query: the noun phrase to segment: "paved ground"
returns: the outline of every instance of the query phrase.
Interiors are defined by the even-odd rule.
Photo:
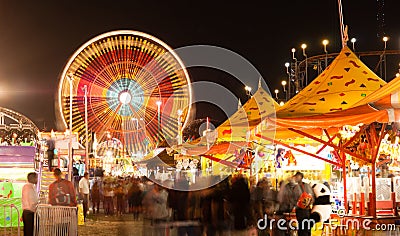
[[[132,214],[126,214],[122,216],[106,216],[103,214],[98,214],[96,215],[89,215],[87,220],[84,225],[78,226],[78,235],[81,236],[147,236],[161,236],[166,235],[173,236],[177,236],[176,228],[169,229],[167,234],[164,230],[158,234],[151,233],[154,228],[152,228],[145,224],[142,220],[134,221]],[[393,235],[400,236],[400,231],[390,232],[365,231],[363,232],[351,232],[349,235],[383,236],[391,236]],[[16,228],[12,229],[12,233],[8,227],[8,229],[0,228],[0,236],[17,236],[18,231]],[[257,234],[248,232],[225,232],[224,236],[252,236]],[[320,236],[321,232],[312,231],[312,236]],[[23,235],[22,228],[21,229],[21,235]]]
[[[98,236],[105,235],[109,236],[114,235],[128,236],[133,235],[143,235],[143,221],[134,221],[132,215],[128,214],[121,216],[106,216],[103,214],[99,214],[95,215],[89,215],[84,225],[78,227],[78,236],[91,236],[96,235]]]

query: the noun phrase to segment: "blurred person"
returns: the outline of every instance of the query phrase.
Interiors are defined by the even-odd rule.
[[[96,207],[97,209],[97,214],[98,212],[99,214],[100,200],[100,189],[99,182],[97,179],[93,184],[91,191],[91,195],[92,205],[93,214],[95,214],[96,212]]]
[[[22,210],[23,208],[22,218],[24,226],[23,228],[24,234],[26,236],[33,236],[34,234],[34,216],[38,202],[38,194],[36,189],[36,185],[38,180],[38,176],[36,172],[32,172],[27,175],[27,179],[28,183],[25,184],[22,189]]]
[[[144,197],[142,202],[143,208],[143,216],[145,220],[149,220],[152,227],[152,236],[164,235],[165,231],[165,228],[160,226],[162,223],[167,221],[169,216],[169,212],[167,206],[168,193],[166,190],[156,183],[154,183],[152,189],[146,193]]]
[[[281,182],[280,187],[277,198],[279,204],[278,209],[275,214],[275,223],[273,226],[273,235],[276,236],[280,236],[289,235],[289,231],[277,227],[276,224],[279,220],[283,219],[287,220],[285,216],[285,214],[289,214],[294,211],[296,204],[297,206],[297,201],[301,194],[301,190],[298,187],[294,177],[293,176],[289,178],[287,183],[283,182]]]
[[[312,190],[311,186],[307,183],[303,182],[304,175],[300,172],[298,172],[293,176],[297,184],[297,187],[302,194],[303,190],[312,195],[313,199],[310,205],[309,205],[304,209],[296,205],[296,216],[299,226],[298,232],[298,236],[311,236],[311,228],[306,221],[310,220],[311,210],[311,206],[314,201],[315,197],[314,191]]]
[[[88,209],[89,211],[89,195],[90,191],[89,178],[89,173],[87,172],[85,172],[83,177],[80,179],[79,184],[79,190],[80,200],[81,198],[83,202],[83,206],[84,220],[86,220]]]
[[[207,236],[223,235],[224,231],[229,230],[229,220],[228,211],[227,207],[226,202],[229,192],[229,182],[227,178],[220,182],[216,185],[208,189],[202,191],[202,197],[201,201],[202,211],[202,221],[204,225],[204,231]]]
[[[62,177],[62,173],[60,169],[59,168],[55,168],[53,172],[53,174],[56,179],[53,183],[50,184],[49,189],[49,204],[53,205],[66,206],[73,206],[75,207],[77,205],[76,196],[75,190],[73,185],[72,182],[67,180]]]
[[[169,190],[168,197],[168,205],[172,210],[172,220],[177,221],[189,221],[191,217],[189,217],[189,189],[189,183],[185,177],[181,176],[180,178],[175,180],[174,184],[174,188]],[[178,236],[195,235],[195,232],[191,232],[195,229],[191,226],[181,226],[177,228]]]
[[[117,202],[116,201],[117,209],[117,215],[121,216],[124,212],[124,192],[123,188],[122,183],[121,181],[118,182],[115,188],[115,195]]]
[[[251,193],[251,203],[253,211],[252,216],[256,223],[260,219],[264,219],[264,216],[267,215],[267,222],[264,223],[268,225],[267,226],[266,230],[259,230],[259,235],[269,234],[270,222],[272,218],[273,218],[278,205],[277,200],[277,194],[275,190],[271,189],[271,185],[267,179],[263,178],[258,182],[256,187]]]
[[[128,200],[130,211],[133,215],[134,220],[138,220],[141,209],[141,205],[143,196],[143,191],[140,186],[139,183],[139,181],[134,179],[130,188],[128,192]]]
[[[48,169],[49,171],[53,171],[53,166],[54,155],[55,145],[55,141],[54,137],[49,138],[51,139],[46,140],[47,149],[46,154],[47,152],[48,162]]]
[[[103,194],[103,204],[104,212],[106,216],[115,214],[114,213],[114,192],[111,183],[104,183]]]
[[[250,192],[249,187],[246,180],[242,175],[238,175],[232,179],[232,183],[230,193],[230,197],[229,199],[231,206],[234,219],[234,230],[243,230],[247,229],[250,218]]]

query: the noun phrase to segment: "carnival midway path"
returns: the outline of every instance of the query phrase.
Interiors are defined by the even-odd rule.
[[[133,220],[132,214],[124,214],[121,216],[107,216],[102,213],[97,214],[89,214],[85,223],[78,226],[78,236],[149,236],[153,236],[150,229],[146,227],[143,220]],[[356,235],[371,236],[400,236],[400,231],[386,232],[356,230],[358,231],[349,231],[345,233],[331,234],[333,233],[324,234],[320,231],[312,231],[311,236],[330,235],[337,235],[342,236],[346,235],[358,236]],[[256,236],[257,234],[252,230],[250,231],[234,231],[224,232],[222,236]],[[170,228],[167,232],[160,235],[178,236],[176,228]],[[6,235],[9,236],[17,236],[17,229],[14,229],[11,234],[7,229],[4,233],[0,231],[0,236]],[[21,226],[21,235],[23,235],[22,228]],[[206,236],[206,234],[201,235]]]
[[[125,214],[121,216],[106,216],[101,213],[94,215],[89,215],[84,225],[78,226],[78,236],[90,236],[94,235],[99,236],[110,236],[114,235],[119,236],[153,236],[145,226],[143,220],[138,220],[134,221],[132,214]],[[312,231],[311,236],[330,235],[346,236],[350,235],[355,236],[359,235],[370,236],[400,236],[400,231],[384,232],[380,231],[366,231],[361,229],[359,230],[350,230],[344,233],[322,233],[322,231]],[[234,231],[224,232],[222,236],[257,236],[256,232],[252,230],[248,230],[246,231]],[[161,235],[177,236],[177,232],[176,228],[170,228],[167,233]],[[295,232],[293,235],[297,235]],[[201,236],[207,236],[205,234]]]
[[[144,225],[142,220],[134,221],[132,214],[125,214],[121,216],[106,216],[102,213],[98,214],[92,214],[88,215],[86,222],[82,225],[78,226],[78,236],[91,236],[95,235],[100,236],[106,236],[119,235],[123,236],[144,235],[143,232]]]
[[[112,235],[121,236],[152,236],[151,232],[146,228],[142,220],[138,220],[134,221],[132,214],[125,214],[121,216],[106,216],[102,213],[94,215],[93,214],[89,215],[84,225],[78,226],[78,236],[90,236],[94,235],[99,236],[114,236]],[[385,232],[369,231],[359,230],[357,231],[349,231],[343,234],[336,234],[339,235],[355,235],[376,236],[400,236],[400,231],[392,232]],[[224,233],[223,236],[256,236],[257,234],[253,231],[230,231]],[[177,234],[176,228],[170,228],[168,232],[162,235],[176,236]],[[324,235],[321,231],[312,231],[312,236],[317,236]],[[334,235],[332,234],[324,234],[327,235]],[[206,236],[205,234],[202,236]]]

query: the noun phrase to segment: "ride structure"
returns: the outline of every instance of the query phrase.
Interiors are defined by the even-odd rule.
[[[60,130],[68,128],[78,133],[82,144],[87,138],[89,143],[93,143],[94,139],[92,134],[96,134],[96,142],[101,143],[110,139],[110,137],[120,140],[122,146],[117,158],[125,157],[137,160],[146,155],[156,148],[158,144],[167,139],[179,139],[180,131],[186,124],[187,118],[190,113],[191,97],[191,90],[189,76],[182,62],[172,49],[162,41],[150,35],[137,31],[122,30],[105,33],[94,38],[83,45],[71,56],[62,73],[59,84],[57,109],[61,126]],[[98,150],[93,150],[93,155],[109,153],[100,146]]]

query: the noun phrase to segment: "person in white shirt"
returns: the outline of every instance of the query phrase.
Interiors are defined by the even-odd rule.
[[[22,217],[24,226],[23,231],[24,229],[24,235],[27,236],[33,236],[34,226],[34,213],[35,213],[38,202],[38,196],[36,188],[37,180],[38,182],[38,177],[37,173],[33,172],[32,172],[27,175],[27,177],[28,183],[25,184],[22,189],[22,206],[23,212]]]
[[[89,201],[89,194],[90,190],[89,186],[89,173],[85,171],[84,176],[79,182],[79,192],[80,196],[83,201],[83,205],[84,219],[86,220],[87,213],[89,209],[89,205],[88,207]]]

